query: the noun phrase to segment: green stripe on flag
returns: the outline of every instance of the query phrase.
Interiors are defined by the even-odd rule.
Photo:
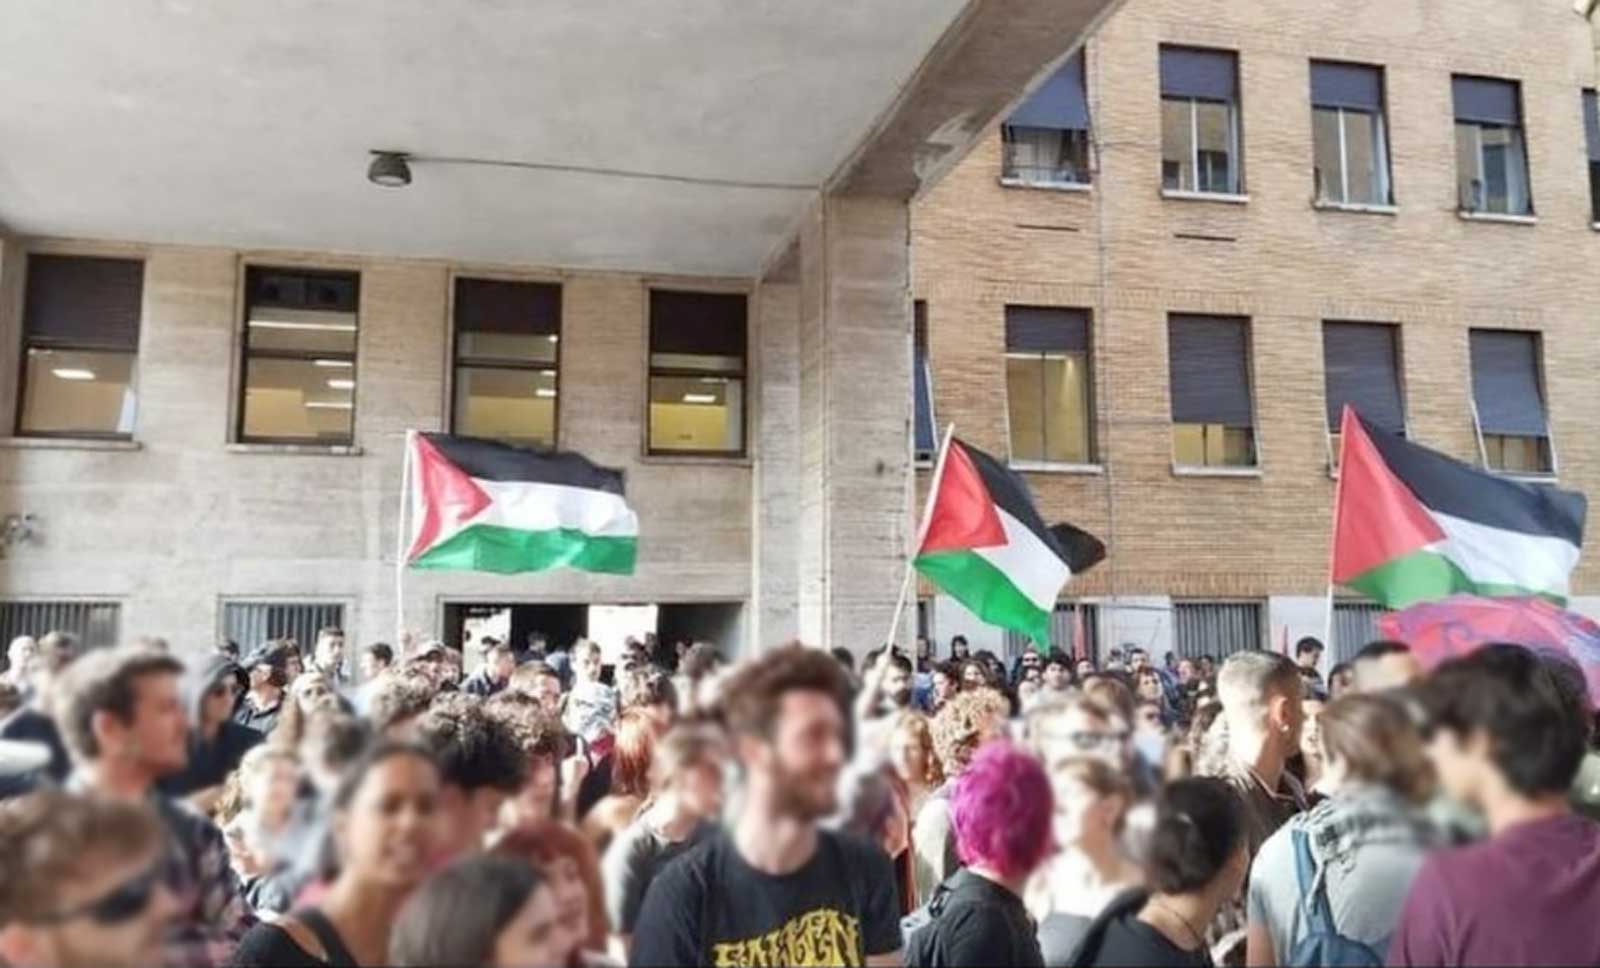
[[[1039,608],[993,564],[975,552],[959,550],[930,553],[916,558],[913,563],[916,569],[984,621],[1025,634],[1038,643],[1049,644],[1051,613]]]
[[[637,549],[637,537],[592,536],[575,529],[529,531],[490,525],[472,525],[436,544],[410,563],[413,568],[445,570],[472,570],[509,574],[544,570],[563,566],[594,572],[629,575],[634,572]]]
[[[1344,582],[1346,586],[1391,609],[1400,609],[1419,602],[1434,600],[1458,593],[1468,593],[1486,597],[1540,596],[1562,605],[1566,603],[1565,597],[1545,591],[1525,588],[1513,585],[1475,582],[1452,560],[1437,551],[1424,549],[1389,560]]]

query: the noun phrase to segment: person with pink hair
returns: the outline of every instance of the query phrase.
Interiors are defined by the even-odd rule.
[[[939,886],[927,908],[928,923],[913,931],[906,957],[907,968],[959,968],[963,966],[1003,965],[1042,968],[1043,959],[1035,931],[1021,896],[1026,881],[1054,849],[1052,837],[1053,791],[1043,767],[1031,754],[1005,741],[985,745],[955,782],[951,798],[952,825],[963,867]]]

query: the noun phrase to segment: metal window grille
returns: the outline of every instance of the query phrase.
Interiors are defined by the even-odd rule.
[[[120,604],[114,602],[92,601],[0,601],[0,642],[8,642],[15,637],[25,635],[39,637],[51,631],[67,632],[77,636],[85,647],[96,648],[114,645],[119,639]]]
[[[1082,653],[1084,657],[1093,658],[1098,654],[1099,628],[1099,607],[1088,603],[1061,603],[1056,606],[1051,619],[1051,647],[1072,656],[1078,655],[1080,615],[1084,648]],[[1030,640],[1025,634],[1007,630],[1005,639],[1006,659],[1015,659],[1030,647]]]
[[[1237,652],[1262,648],[1264,640],[1262,607],[1260,603],[1247,602],[1205,603],[1174,603],[1173,610],[1173,627],[1176,650],[1180,656],[1191,658],[1208,655],[1218,658]]]
[[[328,626],[344,627],[344,604],[323,602],[311,603],[277,602],[225,602],[223,612],[223,637],[237,643],[243,653],[270,639],[292,638],[304,648],[309,648],[314,644],[318,630]]]
[[[1386,612],[1382,606],[1367,602],[1336,602],[1334,606],[1333,621],[1332,649],[1335,663],[1349,661],[1361,647],[1379,638],[1378,620]]]

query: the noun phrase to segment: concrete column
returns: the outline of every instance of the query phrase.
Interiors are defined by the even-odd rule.
[[[799,631],[805,641],[828,648],[843,646],[860,656],[886,636],[904,575],[911,528],[911,310],[909,292],[909,206],[903,199],[858,195],[825,195],[807,215],[800,229],[799,345],[800,483],[799,518]],[[915,624],[902,617],[901,639],[909,643]]]
[[[800,476],[798,328],[799,280],[769,277],[763,280],[755,295],[754,364],[758,397],[754,411],[755,462],[753,472],[751,588],[747,643],[749,650],[769,648],[798,637],[799,535]]]

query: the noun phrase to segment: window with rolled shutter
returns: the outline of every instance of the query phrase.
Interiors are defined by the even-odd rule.
[[[1384,430],[1403,436],[1407,429],[1399,376],[1399,327],[1385,324],[1329,321],[1323,324],[1326,408],[1329,431],[1338,432],[1344,407],[1350,405],[1369,421]]]
[[[1055,307],[1007,306],[1005,312],[1008,417],[1010,426],[1011,460],[1018,462],[1039,462],[1057,464],[1086,464],[1094,462],[1092,367],[1090,345],[1090,316],[1087,310]]]
[[[1249,324],[1245,318],[1175,314],[1169,317],[1169,359],[1175,464],[1191,467],[1250,467],[1256,465],[1250,361]]]
[[[1511,473],[1551,473],[1554,469],[1542,384],[1541,339],[1537,332],[1475,329],[1469,333],[1474,407],[1486,462],[1490,468]]]
[[[130,438],[133,432],[137,406],[135,377],[141,316],[144,264],[138,260],[37,254],[28,256],[24,298],[22,366],[16,427],[18,435],[105,438]]]
[[[648,450],[652,453],[722,456],[745,453],[745,391],[747,356],[747,297],[742,294],[652,290],[650,294],[649,348],[650,353]]]

